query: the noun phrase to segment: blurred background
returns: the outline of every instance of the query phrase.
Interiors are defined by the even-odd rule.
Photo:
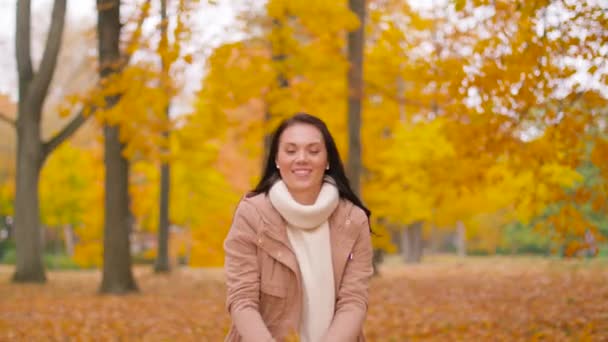
[[[0,34],[0,166],[0,260],[16,282],[45,282],[48,269],[97,269],[102,271],[101,292],[122,293],[138,288],[130,270],[137,265],[150,265],[159,273],[182,267],[222,267],[222,244],[240,197],[257,183],[270,131],[284,118],[302,110],[325,119],[335,138],[352,182],[372,212],[376,263],[416,264],[442,256],[536,256],[548,259],[600,259],[608,257],[608,1],[599,0],[575,1],[561,0],[370,0],[366,1],[274,0],[193,1],[180,0],[78,1],[0,1]]]

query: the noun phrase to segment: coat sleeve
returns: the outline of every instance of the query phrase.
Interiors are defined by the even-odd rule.
[[[345,342],[356,341],[361,333],[364,322],[367,314],[369,281],[373,273],[372,256],[373,258],[373,250],[371,242],[371,236],[367,216],[361,210],[361,218],[357,220],[358,224],[358,236],[356,240],[351,254],[352,258],[347,262],[341,284],[338,291],[336,299],[336,311],[333,319],[324,339],[325,342],[334,341]]]
[[[260,280],[257,255],[256,234],[257,229],[262,222],[257,210],[249,203],[241,201],[236,209],[229,232],[224,242],[225,260],[225,272],[227,288],[227,299],[226,303],[227,309],[237,330],[243,341],[274,341],[259,312],[259,296]]]

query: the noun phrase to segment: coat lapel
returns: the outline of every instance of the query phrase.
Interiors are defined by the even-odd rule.
[[[299,269],[296,257],[287,235],[286,227],[287,223],[272,205],[267,195],[262,194],[251,198],[259,204],[256,206],[260,211],[263,221],[263,225],[258,232],[258,244],[265,252],[290,269],[299,277]]]
[[[264,194],[260,194],[249,199],[256,203],[263,220],[263,225],[258,232],[258,243],[259,247],[292,270],[296,275],[299,280],[301,276],[297,260],[286,231],[286,222],[272,205],[268,197]],[[352,231],[351,214],[354,205],[350,201],[340,200],[339,205],[329,219],[332,262],[336,298],[338,292],[344,270],[354,243],[355,235]]]

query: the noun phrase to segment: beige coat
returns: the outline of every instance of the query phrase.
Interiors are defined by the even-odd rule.
[[[232,325],[225,341],[282,341],[298,333],[302,304],[301,277],[296,257],[287,236],[286,223],[273,207],[265,193],[248,198],[244,198],[237,207],[230,230],[224,243],[225,255],[225,270],[227,282],[227,308],[232,318]],[[364,211],[343,198],[329,220],[332,258],[336,299],[334,317],[324,341],[336,342],[365,341],[362,329],[367,310],[368,296],[368,284],[373,272],[372,263],[372,248],[367,216]]]

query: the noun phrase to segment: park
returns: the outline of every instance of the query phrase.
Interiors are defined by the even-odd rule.
[[[5,51],[0,62],[0,158],[0,341],[51,340],[222,341],[232,322],[226,304],[225,242],[239,201],[258,183],[271,148],[272,132],[285,119],[303,111],[323,119],[331,133],[353,191],[369,209],[374,271],[371,278],[364,332],[368,341],[599,341],[608,339],[608,5],[603,1],[359,0],[321,1],[313,0],[89,0],[0,1],[0,45]]]

